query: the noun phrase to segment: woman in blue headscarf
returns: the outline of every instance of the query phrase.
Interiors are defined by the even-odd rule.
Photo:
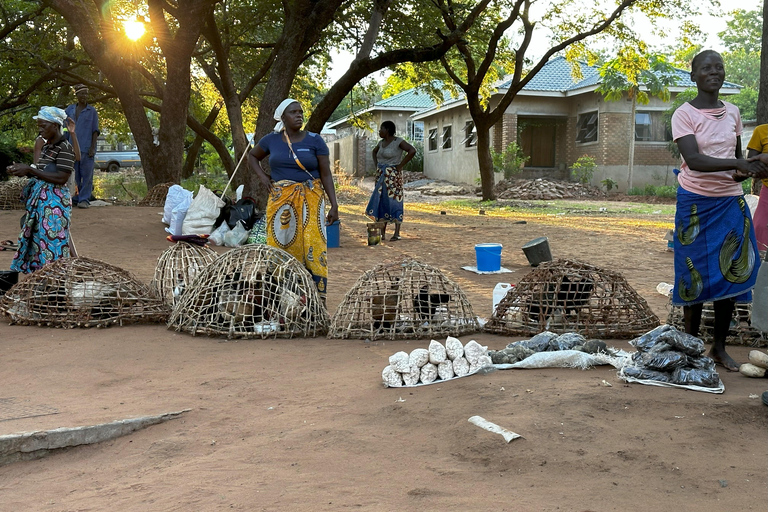
[[[6,169],[9,173],[19,177],[28,176],[29,180],[23,191],[22,197],[26,204],[26,214],[19,238],[19,246],[11,265],[11,270],[23,273],[31,273],[52,261],[70,256],[69,241],[69,230],[71,206],[70,196],[66,183],[74,168],[75,157],[73,147],[63,136],[62,129],[67,117],[63,110],[55,107],[42,107],[37,116],[32,117],[37,121],[38,131],[46,142],[42,148],[38,164],[14,163]]]

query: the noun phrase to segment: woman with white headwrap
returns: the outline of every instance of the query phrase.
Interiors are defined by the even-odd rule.
[[[321,297],[325,298],[327,291],[327,248],[326,225],[338,221],[338,208],[330,165],[328,148],[320,135],[302,129],[304,122],[302,107],[298,101],[289,98],[282,101],[274,113],[274,119],[278,122],[273,132],[262,138],[249,153],[248,158],[250,166],[269,192],[267,207],[267,244],[284,250],[302,262],[314,279]],[[269,159],[270,175],[266,173],[260,163],[268,155]],[[330,204],[330,210],[325,215],[325,194]]]
[[[32,273],[47,263],[70,255],[69,242],[69,230],[71,206],[70,194],[66,186],[67,181],[74,168],[75,157],[73,147],[63,136],[62,129],[67,117],[63,110],[55,107],[42,107],[37,116],[32,117],[37,121],[38,131],[46,142],[42,149],[38,163],[29,165],[16,162],[7,168],[9,173],[21,177],[26,176],[30,178],[22,193],[26,204],[26,214],[19,238],[19,247],[11,265],[11,270],[24,273]]]

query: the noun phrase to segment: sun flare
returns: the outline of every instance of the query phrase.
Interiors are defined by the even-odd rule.
[[[133,20],[127,20],[123,23],[125,32],[127,37],[132,40],[135,41],[142,37],[145,32],[145,28],[144,23],[135,19]]]

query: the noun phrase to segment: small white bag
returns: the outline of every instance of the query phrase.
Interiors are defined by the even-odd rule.
[[[223,239],[225,246],[230,247],[239,247],[247,240],[249,233],[245,228],[242,221],[238,221],[236,227],[224,234]],[[226,225],[226,222],[222,224]]]
[[[169,189],[165,201],[162,222],[167,225],[171,225],[171,218],[173,210],[187,197],[191,203],[193,193],[178,185],[172,185]]]
[[[214,193],[203,185],[200,185],[200,189],[190,205],[183,223],[182,232],[183,235],[201,234],[210,234],[213,229],[214,224],[219,215],[220,209],[224,206],[224,202]]]
[[[169,223],[169,226],[164,230],[172,235],[178,236],[182,234],[182,229],[186,214],[192,202],[192,196],[191,192],[185,191],[189,194],[181,196],[180,202],[175,205],[171,212]]]

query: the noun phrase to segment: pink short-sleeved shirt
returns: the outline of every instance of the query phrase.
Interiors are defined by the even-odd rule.
[[[680,106],[674,113],[671,120],[673,140],[675,141],[687,135],[695,135],[700,153],[714,158],[727,159],[735,159],[737,137],[742,135],[743,128],[738,107],[722,100],[725,107],[725,115],[718,119],[712,114],[713,110],[699,110],[687,102]],[[736,196],[743,194],[742,185],[734,181],[732,176],[735,170],[712,172],[702,172],[691,170],[683,158],[677,182],[686,190],[701,195],[713,197]]]

